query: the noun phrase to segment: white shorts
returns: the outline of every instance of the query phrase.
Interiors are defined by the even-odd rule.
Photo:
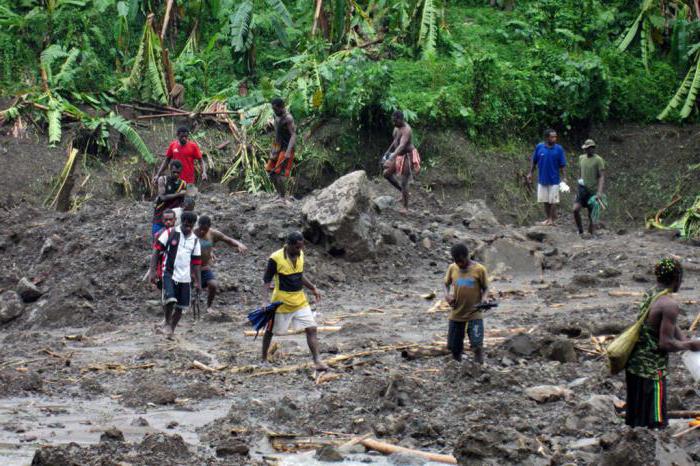
[[[274,323],[272,331],[274,335],[282,335],[288,333],[289,330],[302,330],[308,328],[317,326],[314,313],[308,305],[306,307],[290,313],[276,313],[274,319]]]
[[[559,185],[544,185],[538,184],[537,197],[538,203],[559,204]]]

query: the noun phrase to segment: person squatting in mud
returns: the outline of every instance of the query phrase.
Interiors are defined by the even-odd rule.
[[[633,427],[664,428],[668,425],[667,408],[667,377],[669,361],[669,352],[688,351],[700,351],[700,340],[689,340],[683,333],[676,322],[681,309],[678,303],[671,295],[679,290],[683,279],[683,270],[679,260],[672,258],[664,258],[657,263],[654,269],[657,281],[657,286],[647,292],[639,314],[640,318],[648,308],[648,315],[640,331],[638,340],[626,364],[626,424]]]
[[[165,227],[165,223],[163,219],[163,215],[165,211],[180,207],[186,195],[186,182],[180,178],[182,170],[182,163],[177,160],[172,160],[169,167],[170,171],[169,175],[156,177],[157,187],[158,191],[156,196],[153,216],[152,221],[152,237],[156,238],[157,234]]]
[[[263,336],[262,349],[262,360],[267,361],[269,348],[274,334],[286,334],[290,328],[294,330],[301,329],[305,330],[308,345],[317,371],[324,371],[329,369],[321,360],[319,354],[319,344],[317,334],[317,324],[303,288],[308,288],[314,295],[316,303],[320,302],[321,296],[319,291],[304,275],[304,238],[300,232],[292,232],[287,236],[285,246],[272,254],[269,259],[263,279],[264,287],[264,302],[281,302],[275,313],[274,317],[269,323]],[[268,301],[271,288],[273,291]]]
[[[163,260],[162,297],[165,320],[164,330],[169,340],[173,338],[175,330],[184,310],[190,306],[190,293],[191,283],[193,279],[197,292],[201,291],[200,279],[201,275],[201,248],[199,238],[192,232],[198,216],[191,212],[183,212],[182,217],[182,222],[180,226],[162,231],[155,242],[149,270],[149,279],[152,283],[156,283],[158,263]]]
[[[469,258],[469,251],[466,245],[460,243],[453,246],[451,252],[453,263],[449,266],[444,279],[445,291],[445,301],[449,303],[452,308],[449,318],[447,346],[456,361],[461,361],[464,347],[465,327],[475,359],[478,364],[484,364],[484,353],[483,349],[484,335],[483,313],[474,306],[485,301],[488,289],[488,275],[485,267]]]
[[[242,254],[246,252],[248,248],[242,243],[234,239],[211,227],[211,217],[204,215],[199,218],[197,228],[194,229],[194,233],[199,239],[201,250],[201,279],[200,281],[202,288],[207,290],[207,312],[209,312],[217,292],[218,288],[218,283],[212,267],[213,257],[213,248],[217,242],[222,242]]]
[[[189,185],[194,185],[196,181],[194,160],[199,160],[202,181],[206,181],[208,177],[206,164],[204,160],[199,146],[193,141],[189,141],[189,129],[186,127],[180,127],[177,131],[175,140],[171,142],[166,152],[165,158],[156,173],[153,181],[156,182],[170,160],[177,160],[181,162],[182,166],[181,178]]]
[[[531,183],[535,168],[538,172],[537,199],[539,203],[543,204],[546,218],[539,224],[551,226],[555,224],[557,217],[557,206],[560,201],[559,191],[560,183],[566,180],[565,170],[566,164],[565,153],[563,149],[557,142],[557,132],[551,128],[544,131],[544,141],[538,144],[532,154],[530,162],[530,168],[527,177],[528,183]]]
[[[291,174],[295,153],[294,151],[296,143],[296,129],[293,117],[286,108],[284,101],[280,98],[276,98],[271,101],[272,108],[275,115],[274,120],[274,131],[275,137],[271,150],[269,159],[266,165],[266,170],[270,179],[276,190],[280,199],[286,202],[286,194],[285,183]]]
[[[409,124],[405,120],[403,112],[396,110],[392,116],[392,121],[394,128],[392,135],[393,139],[383,158],[383,174],[390,184],[400,191],[402,197],[403,213],[407,212],[409,201],[408,185],[413,175],[418,173],[420,169],[420,156],[417,150],[412,143],[412,130]]]

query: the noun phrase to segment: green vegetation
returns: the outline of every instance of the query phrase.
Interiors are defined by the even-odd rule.
[[[59,142],[66,121],[77,121],[105,142],[101,128],[111,125],[133,142],[147,161],[152,158],[128,122],[110,113],[115,103],[139,101],[167,104],[175,84],[184,85],[185,107],[201,111],[218,101],[219,109],[242,112],[238,121],[248,132],[233,139],[248,146],[234,150],[243,171],[260,170],[261,144],[255,141],[262,131],[261,107],[274,95],[285,96],[297,120],[309,128],[322,119],[345,118],[360,130],[383,125],[390,111],[400,107],[418,128],[447,127],[464,131],[472,141],[491,142],[503,137],[530,137],[549,125],[566,131],[605,121],[650,122],[658,119],[694,119],[697,94],[700,89],[700,23],[694,0],[525,0],[513,1],[459,0],[186,0],[0,0],[0,88],[5,96],[15,97],[11,109],[2,109],[0,120],[7,122],[31,113],[48,128],[49,143]],[[315,153],[301,152],[319,171],[333,156],[333,150]],[[266,187],[259,176],[245,175],[250,190]],[[228,170],[226,179],[235,177],[235,170]]]

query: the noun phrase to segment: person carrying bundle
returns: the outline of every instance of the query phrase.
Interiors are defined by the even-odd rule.
[[[633,427],[664,428],[668,425],[667,408],[667,387],[666,380],[669,360],[668,353],[683,351],[700,351],[700,340],[689,340],[678,327],[677,320],[680,310],[679,303],[670,295],[679,291],[683,277],[683,270],[679,260],[672,258],[664,258],[657,263],[654,269],[657,281],[656,287],[647,292],[639,314],[640,318],[646,313],[646,317],[639,333],[639,337],[626,364],[626,424]]]
[[[578,158],[581,171],[581,177],[578,184],[578,192],[573,209],[573,213],[579,236],[584,233],[580,210],[585,207],[588,211],[589,217],[589,226],[588,231],[592,236],[599,217],[601,208],[607,207],[605,198],[603,192],[605,180],[605,163],[604,159],[595,153],[596,143],[591,139],[587,139],[581,148],[586,152]]]

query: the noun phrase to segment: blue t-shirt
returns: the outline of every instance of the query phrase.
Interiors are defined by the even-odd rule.
[[[557,185],[561,182],[560,175],[560,168],[566,166],[566,160],[564,150],[560,145],[556,144],[550,148],[544,143],[539,143],[534,150],[532,157],[537,168],[538,172],[538,183],[542,185]]]

